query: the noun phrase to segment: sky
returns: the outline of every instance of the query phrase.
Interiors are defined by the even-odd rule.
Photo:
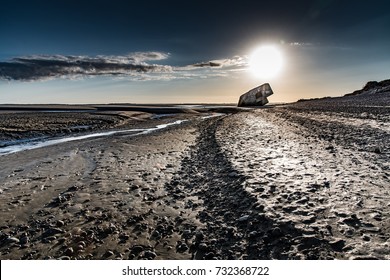
[[[390,3],[384,0],[358,1],[329,0],[261,1],[168,1],[83,0],[35,1],[0,1],[0,104],[11,103],[66,103],[71,104],[90,103],[234,103],[238,101],[239,96],[252,88],[269,82],[275,94],[269,97],[270,102],[291,102],[299,99],[343,95],[363,87],[367,81],[390,79]],[[271,56],[254,61],[254,52],[267,46],[278,52],[280,68],[274,75],[266,75],[274,70],[276,57]]]

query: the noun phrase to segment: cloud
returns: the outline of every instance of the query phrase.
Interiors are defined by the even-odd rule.
[[[161,52],[137,52],[124,56],[106,56],[102,55],[93,57],[87,56],[40,55],[20,57],[14,58],[6,62],[0,62],[0,79],[11,81],[40,81],[61,78],[71,79],[101,76],[118,77],[141,81],[150,80],[166,80],[196,78],[213,77],[227,75],[225,70],[234,69],[239,69],[247,65],[247,59],[244,57],[236,56],[232,58],[202,62],[184,66],[176,66],[157,64],[150,64],[149,62],[165,60],[169,58],[170,54]]]
[[[313,43],[305,42],[299,42],[295,41],[297,42],[292,42],[288,43],[289,46],[296,47],[306,47],[310,46],[309,47],[314,45]]]
[[[137,53],[127,56],[98,56],[94,57],[82,56],[64,56],[60,55],[48,56],[32,56],[15,58],[8,62],[0,62],[0,78],[7,80],[30,81],[43,80],[57,78],[70,78],[86,76],[95,76],[104,75],[108,76],[127,75],[134,73],[158,72],[160,73],[171,72],[172,68],[169,66],[153,64],[147,64],[145,61],[159,60],[167,58],[168,54],[152,52],[153,53]]]

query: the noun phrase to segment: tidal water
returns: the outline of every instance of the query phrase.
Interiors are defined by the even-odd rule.
[[[146,134],[163,129],[167,127],[177,125],[188,120],[178,120],[173,122],[159,125],[155,127],[149,128],[131,129],[125,130],[116,130],[104,132],[85,134],[87,135],[73,136],[67,136],[59,138],[41,138],[18,140],[12,142],[10,141],[6,142],[10,145],[5,145],[3,142],[3,147],[0,147],[0,156],[3,155],[15,153],[26,150],[30,150],[49,146],[72,141],[82,140],[90,138],[104,137],[109,136],[121,134],[125,135],[134,136],[139,135]]]

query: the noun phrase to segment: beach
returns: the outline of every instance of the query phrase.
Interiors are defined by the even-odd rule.
[[[389,194],[390,92],[373,100],[360,96],[307,101],[284,105],[242,109],[227,106],[197,107],[147,107],[111,106],[76,108],[44,108],[14,112],[12,107],[0,112],[1,139],[0,158],[0,259],[286,259],[390,259],[390,209]],[[65,138],[69,140],[40,145],[45,142]]]

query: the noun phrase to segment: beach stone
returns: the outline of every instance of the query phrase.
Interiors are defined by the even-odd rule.
[[[103,258],[108,258],[114,255],[114,253],[112,251],[108,250],[105,254],[104,252]]]
[[[182,253],[183,253],[189,249],[189,248],[185,243],[181,243],[183,244],[178,245],[177,250],[177,252]]]
[[[203,233],[199,231],[199,233],[198,231],[195,235],[195,241],[198,242],[202,241],[204,238],[204,234]]]
[[[56,226],[59,227],[65,226],[63,225],[65,224],[64,221],[60,220],[59,220],[56,222]]]
[[[248,221],[250,216],[248,215],[243,215],[245,216],[241,216],[237,221],[241,223],[246,222]]]
[[[5,242],[6,244],[10,244],[19,243],[20,241],[18,238],[14,237],[8,237]]]
[[[253,231],[248,234],[248,238],[251,239],[256,237],[258,233],[257,231]]]
[[[151,251],[145,251],[144,254],[144,258],[151,259],[155,259],[157,257],[156,253],[155,253]]]
[[[236,178],[240,176],[239,175],[237,172],[230,172],[228,175],[228,177],[232,178]]]
[[[141,253],[143,250],[144,252],[144,248],[141,246],[134,246],[131,250],[131,254],[137,255]]]
[[[362,239],[367,242],[371,240],[369,236],[367,235],[363,235]]]
[[[314,247],[315,247],[321,244],[322,240],[321,239],[314,236],[306,236],[301,239],[301,243],[297,246],[297,249],[300,251]]]
[[[200,243],[198,247],[198,250],[205,251],[207,251],[208,247],[206,243]]]
[[[269,84],[267,83],[266,83],[254,88],[240,96],[239,102],[238,103],[238,107],[251,106],[263,106],[269,102],[267,98],[269,96],[273,94],[273,92]]]
[[[282,231],[279,227],[275,227],[271,232],[271,236],[275,237],[279,237],[283,235]]]
[[[74,192],[78,190],[80,188],[77,186],[71,186],[70,189],[69,187],[67,191],[70,192]]]
[[[333,250],[340,252],[342,251],[345,246],[345,241],[341,239],[331,242],[329,242],[329,244]]]
[[[184,239],[189,239],[193,236],[191,230],[184,230],[182,236]]]
[[[212,260],[214,258],[215,254],[212,252],[209,253],[205,255],[205,260]]]
[[[63,233],[64,231],[58,228],[50,228],[44,232],[43,235],[44,237],[48,237],[58,234]]]
[[[69,256],[73,254],[74,252],[73,248],[71,247],[70,247],[66,249],[64,253],[65,253],[65,255]]]
[[[29,238],[25,232],[20,238],[20,244],[24,245],[28,243],[29,242]]]
[[[316,221],[316,217],[314,216],[310,216],[312,217],[308,217],[308,218],[303,220],[302,223],[307,224],[311,224],[315,222]]]

